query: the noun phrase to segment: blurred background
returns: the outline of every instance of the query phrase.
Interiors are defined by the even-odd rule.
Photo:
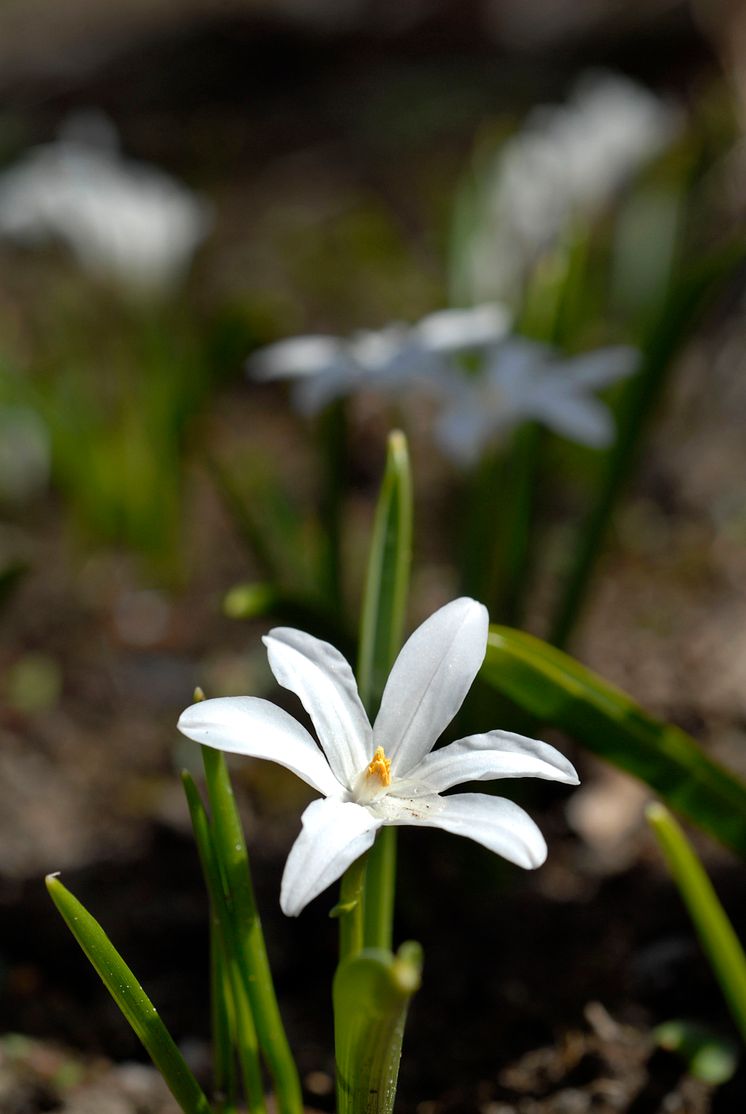
[[[127,956],[198,1071],[208,1063],[207,912],[177,771],[197,758],[174,724],[199,683],[208,694],[275,693],[260,643],[273,611],[246,622],[224,600],[236,584],[266,582],[268,564],[293,588],[312,584],[323,533],[323,422],[296,413],[286,384],[252,382],[244,367],[253,350],[296,333],[348,334],[456,306],[498,301],[542,341],[545,308],[582,256],[584,269],[551,340],[569,352],[641,341],[653,305],[699,262],[734,250],[744,232],[746,13],[738,0],[459,0],[185,0],[181,1],[5,0],[0,10],[0,1030],[0,1105],[3,1114],[167,1112],[173,1107],[47,899],[42,877],[58,869]],[[404,1113],[743,1110],[743,1067],[720,1087],[696,1078],[652,1038],[656,1024],[684,1015],[732,1037],[727,1012],[643,821],[646,787],[581,754],[579,791],[529,787],[524,796],[551,846],[547,867],[526,877],[439,833],[402,833],[400,939],[415,937],[426,947],[425,986],[412,1008],[399,1091]],[[569,648],[657,716],[682,726],[728,767],[746,775],[746,378],[743,268],[736,254],[679,329]],[[388,427],[401,422],[410,437],[415,483],[415,559],[410,627],[460,590],[453,544],[465,475],[436,445],[426,405],[401,407],[364,390],[349,399],[341,502],[342,614],[354,630]],[[336,938],[322,899],[296,924],[279,915],[279,880],[306,790],[277,768],[244,762],[234,767],[278,989],[311,1108],[333,1109],[333,1055],[328,990]],[[588,501],[597,454],[554,438],[536,480],[541,566],[527,595],[523,624],[543,635],[574,531]],[[705,839],[698,845],[741,936],[746,933],[743,867]],[[601,141],[588,153],[581,141],[596,123]]]

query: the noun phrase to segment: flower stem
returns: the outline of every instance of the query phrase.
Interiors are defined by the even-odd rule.
[[[202,752],[212,816],[216,853],[224,879],[229,906],[238,939],[237,959],[242,969],[261,1050],[274,1080],[279,1114],[301,1114],[302,1101],[299,1078],[281,1019],[271,975],[261,923],[255,901],[244,834],[236,806],[224,754],[204,746]]]
[[[365,942],[367,947],[391,949],[393,938],[393,925],[397,852],[396,829],[390,826],[381,828],[377,835],[374,846],[369,853],[366,881],[367,896],[364,909],[365,921]]]
[[[364,910],[364,888],[368,855],[364,854],[350,866],[343,876],[340,887],[340,900],[329,915],[339,918],[339,958],[341,963],[347,957],[357,954],[363,948]]]

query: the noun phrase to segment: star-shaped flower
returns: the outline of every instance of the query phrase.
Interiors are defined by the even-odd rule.
[[[333,646],[299,630],[276,627],[264,640],[276,680],[299,696],[315,727],[321,747],[293,717],[267,700],[250,697],[218,698],[196,704],[184,711],[177,726],[189,738],[218,749],[270,760],[287,767],[324,796],[308,805],[302,817],[302,830],[288,857],[281,886],[281,906],[286,915],[296,915],[373,845],[377,830],[386,824],[435,827],[470,838],[524,868],[537,868],[546,858],[546,845],[539,829],[524,810],[508,799],[479,793],[441,794],[465,782],[529,776],[572,784],[579,782],[574,768],[557,750],[543,742],[499,730],[473,735],[433,751],[434,744],[459,709],[487,652],[488,614],[483,605],[464,597],[441,608],[420,626],[404,645],[390,673],[373,727],[368,720],[349,664]]]
[[[289,379],[294,381],[293,403],[302,414],[315,414],[334,399],[364,388],[394,395],[420,381],[426,383],[441,362],[466,353],[481,352],[505,336],[509,323],[507,311],[499,304],[485,304],[467,309],[441,310],[428,315],[415,324],[392,323],[381,329],[360,331],[345,339],[330,335],[303,335],[278,342],[258,351],[248,362],[249,373],[257,380]]]
[[[609,409],[590,393],[629,375],[635,370],[640,355],[634,349],[622,346],[599,349],[570,359],[559,358],[547,347],[521,337],[512,337],[489,350],[484,368],[469,376],[459,373],[440,374],[437,381],[444,403],[435,428],[436,440],[445,454],[460,465],[470,465],[476,461],[490,442],[526,421],[540,422],[562,436],[594,448],[603,448],[612,442],[614,427]]]

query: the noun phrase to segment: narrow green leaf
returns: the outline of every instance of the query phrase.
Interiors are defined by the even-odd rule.
[[[249,977],[241,960],[240,942],[228,903],[215,847],[212,828],[195,783],[188,771],[183,771],[182,779],[201,865],[211,904],[211,942],[213,950],[213,1011],[216,1070],[216,1092],[230,1094],[234,1047],[239,1055],[246,1099],[253,1114],[265,1114],[263,1084],[256,1028],[251,1010]]]
[[[226,890],[226,898],[236,935],[238,960],[241,966],[262,1053],[272,1075],[280,1114],[300,1114],[302,1107],[300,1083],[280,1014],[271,974],[261,922],[255,901],[245,837],[236,805],[224,754],[204,746],[202,752],[212,819],[215,853]]]
[[[337,1090],[337,1114],[391,1114],[394,1103],[404,1027],[409,1001],[420,985],[422,958],[420,946],[410,941],[402,946],[396,956],[383,949],[366,949],[344,960],[336,971],[333,987],[335,1027]]]
[[[688,842],[681,828],[665,807],[658,802],[652,802],[647,809],[647,819],[658,841],[670,871],[689,912],[703,948],[742,1036],[746,1042],[746,955],[700,861]]]
[[[184,1114],[211,1114],[208,1101],[150,1000],[132,972],[111,943],[100,925],[83,906],[64,886],[54,874],[45,879],[48,892],[67,925],[163,1077]]]
[[[485,681],[534,717],[563,729],[592,752],[647,783],[676,810],[741,855],[746,856],[746,784],[706,755],[693,738],[674,726],[663,724],[645,713],[629,697],[572,659],[569,655],[528,634],[504,627],[491,627],[482,675]]]
[[[375,516],[363,603],[357,678],[362,701],[371,716],[376,712],[387,677],[401,644],[405,621],[411,559],[413,510],[411,472],[406,438],[399,430],[389,434],[387,461]]]
[[[210,924],[211,1027],[213,1055],[213,1092],[216,1114],[237,1114],[237,1090],[236,1067],[231,1034],[235,1029],[235,1018],[227,959],[225,955],[220,923],[217,916],[213,911]]]
[[[389,437],[387,462],[376,511],[363,604],[357,677],[361,698],[371,719],[376,713],[387,678],[401,645],[405,619],[411,560],[413,505],[411,474],[406,438],[400,431],[393,431]],[[365,942],[368,947],[391,948],[396,864],[396,833],[394,827],[383,827],[368,857],[364,897]]]

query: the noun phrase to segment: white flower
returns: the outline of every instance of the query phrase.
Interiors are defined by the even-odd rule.
[[[442,792],[464,782],[530,776],[573,784],[579,780],[571,764],[549,744],[501,731],[469,736],[433,752],[433,746],[460,707],[487,652],[488,615],[485,607],[465,597],[442,607],[414,632],[399,654],[387,682],[376,720],[372,728],[361,703],[350,665],[334,647],[298,630],[277,627],[264,640],[276,680],[299,696],[314,725],[322,749],[293,717],[268,701],[250,697],[211,699],[192,706],[181,715],[178,727],[188,737],[217,749],[268,759],[292,770],[324,797],[309,804],[302,817],[302,830],[287,859],[281,890],[281,906],[286,915],[296,915],[372,846],[377,830],[386,824],[434,827],[471,838],[522,867],[535,868],[545,860],[546,846],[540,831],[523,809],[507,799],[476,793],[441,796]]]
[[[95,276],[111,280],[131,293],[165,294],[184,276],[195,250],[210,229],[211,217],[209,206],[163,172],[148,165],[123,159],[118,152],[116,133],[106,118],[92,112],[70,117],[57,141],[29,151],[23,160],[0,176],[0,236],[28,245],[59,241],[71,250],[83,268]]]
[[[346,340],[328,335],[298,336],[269,346],[252,356],[248,364],[249,373],[258,380],[291,379],[297,381],[292,400],[300,412],[313,415],[334,399],[365,387],[383,393],[396,394],[418,382],[427,382],[439,362],[460,354],[483,350],[504,336],[510,323],[505,307],[495,304],[486,304],[469,309],[439,311],[425,317],[415,325],[393,323],[378,331],[359,331]]]
[[[525,421],[538,421],[564,437],[595,448],[605,447],[612,441],[614,433],[613,421],[607,407],[588,392],[606,386],[633,373],[639,356],[635,350],[627,347],[611,347],[568,359],[560,359],[544,346],[522,338],[513,337],[492,349],[481,371],[469,376],[463,374],[441,377],[439,385],[446,400],[435,428],[436,439],[444,453],[458,464],[469,465],[475,462],[489,443]]]
[[[530,115],[522,130],[505,142],[482,184],[475,225],[460,263],[464,296],[471,298],[502,298],[512,304],[518,297],[528,269],[577,214],[593,217],[644,164],[669,146],[678,129],[679,115],[651,92],[620,75],[601,71],[588,73],[578,82],[567,105],[538,106]]]

